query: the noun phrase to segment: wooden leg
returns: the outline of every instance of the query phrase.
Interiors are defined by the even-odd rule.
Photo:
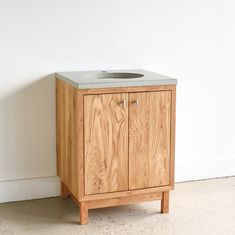
[[[61,197],[62,199],[67,198],[70,194],[70,193],[66,186],[65,186],[63,182],[61,182]]]
[[[168,213],[169,211],[169,191],[165,192],[162,193],[161,208],[161,213]]]
[[[87,203],[82,202],[84,203],[80,203],[80,223],[81,225],[89,223],[88,222],[88,208],[86,204]]]

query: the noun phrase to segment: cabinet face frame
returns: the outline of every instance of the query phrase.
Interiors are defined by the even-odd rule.
[[[173,190],[174,188],[174,178],[175,170],[174,172],[175,162],[175,130],[176,108],[176,85],[163,85],[159,86],[149,86],[135,87],[113,88],[106,88],[88,89],[76,90],[81,96],[99,94],[112,94],[131,93],[163,91],[171,91],[171,111],[170,144],[170,181],[169,185],[162,186],[143,189],[133,189],[121,192],[114,192],[104,193],[92,195],[85,195],[84,191],[85,187],[85,180],[83,180],[83,190],[82,201],[85,201],[97,199],[102,199],[115,197],[122,196],[134,195],[139,194],[151,192],[159,192]],[[82,105],[84,107],[84,101]],[[85,165],[82,169],[84,170]],[[83,176],[85,173],[83,171]],[[84,150],[84,145],[83,148]]]
[[[70,115],[73,128],[71,132],[71,144],[72,148],[71,155],[71,166],[72,172],[69,178],[64,183],[74,198],[79,202],[93,200],[98,200],[126,196],[138,195],[142,194],[167,191],[174,189],[174,177],[175,133],[175,113],[176,85],[147,86],[137,87],[111,88],[87,89],[80,89],[74,88],[62,81],[57,79],[56,82],[57,103],[56,107],[57,119],[57,161],[61,165],[57,166],[57,173],[60,178],[63,179],[63,174],[61,156],[61,150],[63,147],[59,146],[59,142],[61,142],[61,137],[59,136],[63,128],[61,126],[60,121],[60,117],[61,110],[60,105],[63,98],[68,96],[71,102],[70,103],[74,110]],[[170,184],[166,186],[153,188],[141,189],[137,189],[120,192],[112,192],[85,196],[85,182],[84,175],[85,177],[84,150],[84,95],[101,94],[130,93],[139,92],[148,92],[150,91],[171,91],[171,112],[170,155]],[[66,93],[62,93],[62,97],[60,99],[61,91],[61,86],[64,86],[70,91]]]

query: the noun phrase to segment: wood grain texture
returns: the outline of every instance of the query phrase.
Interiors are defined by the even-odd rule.
[[[63,117],[64,116],[62,113],[62,97],[63,95],[61,81],[57,79],[56,80],[56,147],[57,165],[57,174],[60,178],[62,181],[62,177],[61,174],[62,174],[61,169],[62,153],[61,154],[62,135],[61,131],[62,132],[61,128]]]
[[[103,95],[89,95],[84,97],[84,117],[85,139],[85,195],[126,190],[128,189],[128,108],[127,104],[128,100],[128,94],[107,94]]]
[[[66,184],[71,190],[71,175],[72,171],[70,170],[71,164],[72,155],[71,134],[72,134],[71,130],[73,121],[72,118],[72,114],[73,110],[72,106],[73,96],[73,88],[67,84],[57,79],[57,115],[57,162],[58,172],[57,172],[60,177],[62,182]]]
[[[56,80],[56,114],[57,146],[57,173],[61,180],[61,190],[63,198],[70,195],[80,208],[80,220],[82,225],[88,223],[88,209],[115,206],[151,200],[161,200],[161,212],[166,214],[169,210],[169,191],[174,188],[175,129],[176,93],[176,85],[156,86],[114,88],[79,90],[60,80]],[[139,97],[139,106],[133,103]],[[121,102],[124,98],[126,102],[124,106]]]
[[[68,197],[69,195],[70,197],[70,192],[67,188],[63,182],[61,182],[61,198],[64,199]]]
[[[171,128],[170,130],[171,122],[171,91],[158,91],[156,92],[130,93],[130,97],[129,136],[129,189],[136,189],[161,186],[170,184],[170,138]]]
[[[93,94],[111,94],[122,93],[137,92],[141,92],[158,91],[162,91],[171,90],[175,88],[175,85],[158,85],[154,86],[143,86],[123,87],[117,88],[119,87],[113,88],[102,88],[86,89],[82,89],[81,88],[80,93],[84,95]]]
[[[89,209],[101,208],[106,207],[116,206],[130,204],[144,202],[144,201],[161,200],[162,198],[162,193],[160,192],[157,193],[141,194],[138,195],[121,197],[107,199],[95,200],[87,201],[86,204]]]
[[[169,211],[169,191],[164,192],[162,193],[161,208],[161,213],[168,213]]]
[[[174,189],[175,173],[175,137],[176,119],[176,87],[175,85],[172,89],[171,94],[172,98],[171,96],[171,137],[170,144],[171,148],[171,152],[170,169],[170,184],[172,188],[173,189]]]
[[[78,197],[78,162],[77,147],[77,120],[78,110],[75,104],[75,98],[78,91],[74,88],[68,84],[62,81],[57,79],[56,82],[56,135],[57,157],[57,173],[60,178],[62,182],[71,193],[76,197]]]
[[[76,183],[78,187],[78,197],[77,199],[79,200],[84,197],[85,194],[84,189],[85,188],[84,181],[84,135],[84,97],[81,93],[80,90],[76,90],[75,99],[76,116],[75,127],[75,134],[76,132],[75,139],[75,146],[74,144],[75,153],[74,157],[77,158],[77,165],[74,166],[77,167],[77,176],[73,176],[77,178]]]
[[[130,196],[140,195],[145,194],[149,194],[161,192],[170,190],[173,188],[170,186],[158,186],[160,187],[146,188],[142,189],[130,190],[119,192],[114,192],[106,193],[91,195],[86,195],[79,201],[84,201],[99,200],[103,200],[107,199],[123,197]]]
[[[83,225],[88,223],[88,208],[87,203],[84,202],[79,204],[80,208],[80,224]]]

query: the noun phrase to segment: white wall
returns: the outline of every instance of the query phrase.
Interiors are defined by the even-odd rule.
[[[147,0],[40,0],[1,0],[0,5],[0,178],[0,202],[59,195],[58,179],[56,177],[55,136],[55,92],[53,72],[58,71],[79,70],[143,68],[178,78],[177,111],[176,168],[176,181],[235,175],[235,91],[235,72],[234,68],[235,54],[235,4],[233,0]]]

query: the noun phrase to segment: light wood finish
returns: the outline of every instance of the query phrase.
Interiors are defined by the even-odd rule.
[[[56,114],[57,120],[57,157],[58,165],[57,172],[61,179],[61,181],[65,183],[67,187],[72,191],[72,179],[73,181],[72,172],[72,146],[71,139],[73,139],[73,134],[72,130],[73,126],[73,98],[74,92],[74,88],[65,83],[57,79],[57,116]]]
[[[170,184],[170,137],[171,131],[170,127],[171,123],[171,91],[159,91],[155,92],[131,93],[130,96],[129,137],[129,189],[138,189],[152,187],[156,187]]]
[[[142,92],[157,91],[164,91],[171,90],[175,88],[175,85],[161,85],[159,86],[144,86],[140,87],[136,86],[130,87],[110,88],[101,88],[89,89],[85,89],[79,90],[80,93],[84,95],[93,94],[107,94],[124,93]]]
[[[151,200],[161,200],[161,212],[166,214],[169,210],[169,191],[174,188],[174,167],[176,91],[175,85],[114,88],[106,88],[79,90],[64,82],[56,79],[56,115],[57,149],[57,173],[61,180],[61,197],[71,196],[80,209],[80,224],[88,224],[88,213],[89,209],[134,203]],[[133,102],[138,95],[139,99],[139,110]],[[124,97],[126,102],[124,106],[120,102]],[[92,183],[98,182],[98,187]],[[119,103],[116,107],[113,103]]]
[[[128,100],[128,94],[107,94],[103,95],[89,95],[84,97],[84,117],[85,139],[85,195],[118,191],[123,191],[128,189],[128,108],[127,104]]]
[[[80,224],[87,224],[88,222],[88,209],[92,209],[108,207],[124,205],[130,204],[143,202],[148,201],[158,200],[162,200],[163,196],[163,194],[162,192],[158,192],[156,193],[140,194],[138,195],[121,197],[106,199],[92,200],[84,202],[82,202],[79,204],[80,210]]]
[[[80,203],[80,224],[83,225],[88,223],[88,209],[87,204],[83,202],[84,203]]]
[[[175,134],[176,116],[176,87],[174,86],[171,91],[171,134],[170,139],[171,137],[170,144],[171,157],[170,166],[170,184],[172,189],[174,189],[175,173]]]
[[[67,188],[63,182],[61,182],[61,198],[63,199],[68,197],[69,195],[70,197],[70,192]]]
[[[78,130],[83,130],[77,121],[77,114],[79,118],[79,104],[76,100],[78,90],[74,88],[68,84],[62,81],[57,79],[56,82],[56,133],[57,163],[57,173],[63,183],[70,192],[78,198],[78,192],[79,186],[77,181],[79,180],[79,165],[81,169],[83,166],[78,164],[83,155],[78,155],[78,149],[79,145],[77,143],[78,134]],[[81,135],[79,139],[83,139]],[[80,109],[82,110],[83,105]],[[82,190],[82,187],[79,189]]]
[[[161,208],[161,213],[168,213],[169,211],[169,191],[165,192],[162,193]]]
[[[88,208],[88,209],[92,209],[99,208],[116,206],[130,204],[144,202],[144,201],[161,200],[162,198],[162,193],[160,192],[156,193],[142,194],[131,196],[119,197],[115,198],[105,199],[95,200],[87,201],[86,204]]]
[[[78,200],[82,199],[83,198],[85,194],[84,189],[84,162],[84,97],[79,90],[77,90],[75,96],[75,106],[77,114],[76,118],[75,129],[76,133],[74,142],[76,143],[74,147],[76,155],[74,156],[78,159],[77,165],[73,166],[77,168],[77,182],[79,190],[78,191]]]
[[[122,197],[139,195],[151,193],[156,193],[164,191],[172,190],[172,187],[170,186],[161,186],[159,187],[147,188],[143,189],[131,190],[119,192],[107,193],[91,195],[86,195],[79,201],[86,201],[97,200],[101,200],[115,198]]]

